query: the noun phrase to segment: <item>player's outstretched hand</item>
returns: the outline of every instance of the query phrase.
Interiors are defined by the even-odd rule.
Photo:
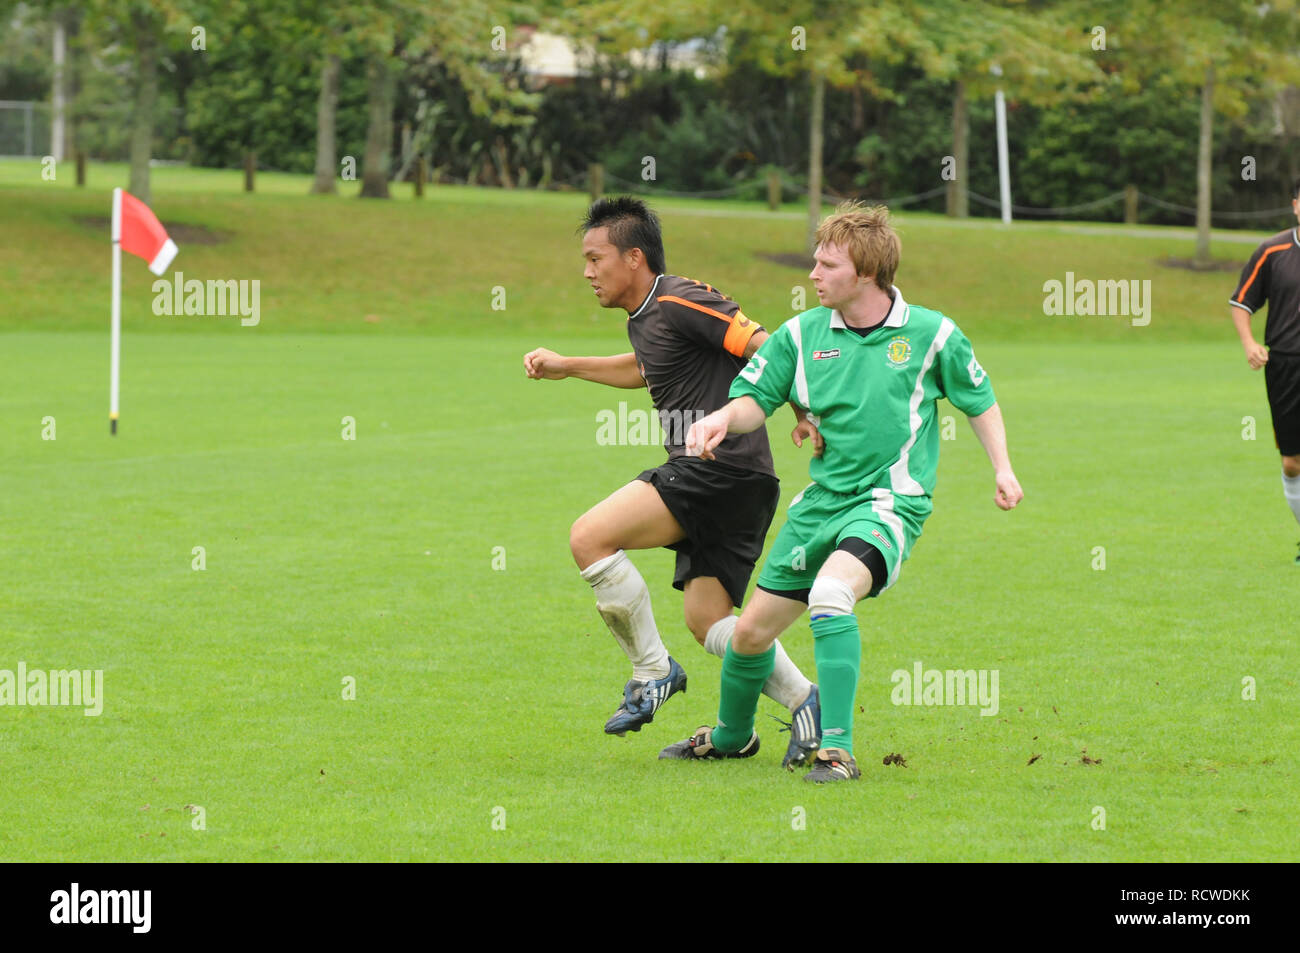
[[[527,376],[532,379],[550,379],[554,380],[563,379],[568,376],[563,357],[557,353],[544,348],[537,348],[524,356],[524,365]]]
[[[791,433],[791,438],[796,447],[801,448],[804,440],[812,439],[812,452],[814,456],[822,456],[825,446],[824,439],[819,430],[811,421],[804,419],[798,423]]]
[[[727,435],[728,421],[723,413],[719,411],[708,415],[693,424],[688,432],[685,443],[686,454],[690,456],[698,456],[705,461],[715,459],[712,451]]]
[[[1267,348],[1254,341],[1245,348],[1247,360],[1252,370],[1258,370],[1268,363],[1269,353]]]
[[[1004,510],[1011,510],[1023,499],[1024,494],[1013,472],[1009,471],[996,473],[996,483],[995,502],[998,507]]]

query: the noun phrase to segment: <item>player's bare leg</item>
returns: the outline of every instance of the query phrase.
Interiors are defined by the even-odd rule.
[[[720,654],[709,649],[707,638],[709,630],[717,623],[733,615],[733,602],[720,580],[712,576],[700,576],[687,580],[684,587],[684,611],[685,623],[699,644],[714,654]]]
[[[787,628],[795,622],[809,606],[803,601],[781,597],[762,589],[756,589],[737,622],[733,643],[736,651],[749,655],[765,652]]]
[[[816,647],[821,694],[829,692],[835,703],[835,717],[828,717],[823,710],[821,725],[823,744],[835,743],[828,756],[824,751],[808,777],[814,781],[842,780],[860,776],[851,753],[852,710],[861,653],[857,621],[852,612],[857,601],[872,589],[872,573],[855,554],[838,550],[827,559],[811,587],[808,603]],[[799,617],[804,607],[802,602],[758,589],[738,621],[732,647],[724,660],[718,725],[662,752],[661,757],[710,757],[729,752],[750,752],[757,749],[753,723],[759,689],[772,671],[775,638]]]
[[[791,720],[784,723],[791,736],[784,764],[788,767],[803,763],[818,746],[820,737],[820,713],[816,687],[791,660],[780,642],[775,641],[775,664],[771,675],[763,685],[762,692],[791,712]],[[698,641],[711,654],[724,659],[739,620],[732,612],[732,600],[717,577],[697,577],[685,582],[685,621]],[[777,599],[790,604],[796,619],[806,606],[801,600]],[[756,590],[755,596],[771,596],[762,590]]]
[[[681,540],[685,534],[652,485],[640,480],[629,483],[583,514],[571,527],[570,548],[584,579],[594,588],[600,613],[633,666],[632,679],[625,685],[622,705],[605,726],[606,733],[621,735],[651,721],[659,706],[673,693],[686,690],[686,676],[680,665],[670,658],[655,624],[647,586],[624,550],[662,547]]]
[[[666,546],[685,537],[684,531],[662,501],[657,490],[647,482],[635,479],[594,506],[576,520],[571,528],[570,541],[571,552],[580,570],[584,570],[596,562],[615,554],[620,550],[652,549]]]
[[[666,747],[660,754],[660,759],[686,759],[752,755],[759,749],[753,723],[758,697],[774,669],[776,652],[774,647],[777,637],[808,608],[803,601],[781,597],[757,588],[735,624],[731,647],[724,655],[718,726],[712,729],[703,728],[690,738]],[[721,735],[720,743],[714,741]]]
[[[1300,456],[1292,456],[1282,455],[1281,460],[1283,489],[1286,500],[1298,523],[1300,523]],[[1300,553],[1296,558],[1296,565],[1300,567]]]

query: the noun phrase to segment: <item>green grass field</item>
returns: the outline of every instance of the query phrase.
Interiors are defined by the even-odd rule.
[[[782,771],[774,703],[760,703],[761,754],[729,764],[658,763],[656,752],[716,715],[718,661],[695,646],[683,623],[666,550],[638,554],[668,646],[690,672],[690,687],[637,736],[603,736],[628,671],[567,551],[568,525],[587,507],[663,456],[657,447],[598,446],[596,414],[623,401],[648,409],[646,393],[524,379],[521,354],[541,344],[570,353],[626,350],[622,312],[596,308],[582,279],[575,228],[584,197],[437,188],[421,202],[307,197],[305,178],[262,176],[268,191],[241,195],[236,174],[157,169],[153,205],[164,222],[208,230],[217,244],[184,243],[173,267],[190,276],[261,280],[261,325],[226,317],[154,317],[144,263],[125,260],[122,433],[107,434],[109,241],[102,219],[121,170],[93,169],[88,191],[40,181],[35,164],[0,164],[0,348],[6,359],[0,386],[0,669],[103,669],[104,711],[96,718],[69,707],[0,707],[0,860],[742,860],[1293,861],[1298,756],[1295,525],[1281,497],[1262,378],[1248,371],[1225,315],[1235,276],[1162,269],[1156,259],[1191,254],[1186,238],[1057,225],[961,225],[930,216],[903,216],[903,293],[952,316],[972,338],[1003,406],[1025,502],[1010,515],[995,509],[987,460],[961,415],[943,453],[934,515],[895,589],[858,609],[865,640],[856,734],[862,782],[817,789]],[[772,328],[785,318],[804,272],[758,256],[800,250],[803,220],[750,207],[663,201],[670,269],[716,283]],[[1069,270],[1082,277],[1151,279],[1153,322],[1044,316],[1042,283]],[[893,706],[891,672],[924,667],[999,670],[1001,708]],[[786,503],[808,480],[784,411],[769,425]],[[792,658],[813,671],[806,619],[785,636]],[[1245,260],[1249,244],[1219,242],[1217,255]],[[505,311],[490,308],[496,286],[507,290]],[[1243,417],[1257,420],[1256,440],[1243,439]]]

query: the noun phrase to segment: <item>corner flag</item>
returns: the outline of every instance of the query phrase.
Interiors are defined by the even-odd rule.
[[[117,430],[120,358],[120,315],[121,253],[122,249],[145,260],[153,274],[161,276],[178,252],[178,248],[148,206],[121,188],[114,188],[113,196],[111,233],[112,241],[112,277],[110,387],[110,432],[115,435]]]

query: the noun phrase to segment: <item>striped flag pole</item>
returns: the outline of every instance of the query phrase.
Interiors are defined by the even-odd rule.
[[[111,235],[112,239],[112,292],[111,317],[110,394],[110,433],[116,435],[119,415],[120,351],[121,330],[120,325],[121,253],[123,249],[145,260],[153,274],[161,276],[177,254],[178,249],[154,214],[143,202],[120,188],[114,188],[113,196]]]
[[[110,433],[116,436],[119,411],[120,360],[120,300],[121,278],[121,188],[115,188],[113,192],[112,217],[112,291],[111,314],[110,377]]]

